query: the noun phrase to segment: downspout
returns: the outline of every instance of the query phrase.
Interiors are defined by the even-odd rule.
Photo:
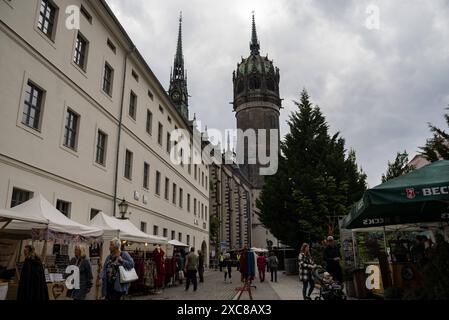
[[[118,178],[119,157],[120,151],[120,147],[122,128],[122,123],[124,103],[125,86],[127,71],[127,62],[130,55],[135,52],[136,47],[132,45],[132,47],[126,54],[124,60],[124,69],[122,83],[121,101],[120,106],[119,124],[118,129],[118,135],[116,152],[115,167],[114,187],[113,208],[113,216],[116,217],[117,205],[117,200]]]

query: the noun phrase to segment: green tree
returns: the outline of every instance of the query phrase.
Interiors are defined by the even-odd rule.
[[[398,152],[394,161],[392,162],[388,161],[388,168],[386,173],[382,175],[382,183],[394,178],[410,172],[414,170],[415,168],[409,164],[408,154],[405,150],[403,153]]]
[[[283,154],[280,158],[277,174],[265,177],[265,184],[260,198],[257,203],[260,210],[259,218],[263,225],[269,229],[279,240],[291,246],[298,247],[303,241],[314,242],[319,241],[329,234],[333,234],[338,223],[338,217],[346,215],[351,205],[360,198],[366,187],[366,175],[358,168],[354,151],[346,152],[344,139],[337,133],[331,137],[329,133],[328,125],[319,107],[312,105],[307,92],[303,89],[299,102],[294,102],[298,109],[291,114],[288,122],[290,130],[281,144],[281,150]]]
[[[449,160],[449,133],[444,130],[437,127],[429,123],[430,130],[433,134],[432,138],[428,139],[425,146],[420,148],[422,150],[421,154],[425,156],[427,160],[433,162],[438,160],[443,159]],[[444,117],[448,127],[449,127],[449,113],[445,113]],[[449,110],[449,108],[446,109]]]

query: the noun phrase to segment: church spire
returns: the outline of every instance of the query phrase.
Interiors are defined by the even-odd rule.
[[[188,100],[187,81],[187,77],[186,72],[184,66],[184,60],[182,48],[182,12],[180,12],[179,20],[179,24],[177,44],[176,53],[174,59],[173,71],[171,72],[170,79],[169,94],[173,102],[177,108],[186,119],[188,119]]]
[[[251,54],[254,55],[259,55],[260,45],[258,41],[256,29],[255,18],[254,13],[253,11],[252,20],[252,33],[250,45]]]
[[[184,72],[184,64],[182,48],[182,12],[180,12],[179,23],[178,37],[177,44],[177,48],[174,62],[175,68],[175,70],[178,65]]]

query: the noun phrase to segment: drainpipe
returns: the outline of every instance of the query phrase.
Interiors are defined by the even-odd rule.
[[[134,45],[126,54],[124,60],[124,69],[122,83],[121,101],[120,108],[119,122],[118,131],[118,135],[116,152],[115,167],[114,187],[113,210],[113,216],[116,217],[117,205],[117,200],[118,178],[119,157],[120,151],[120,147],[122,127],[122,123],[124,103],[125,86],[127,71],[127,62],[130,55],[135,51],[136,47]]]

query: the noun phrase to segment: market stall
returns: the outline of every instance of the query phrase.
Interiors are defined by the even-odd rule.
[[[6,263],[6,269],[13,267],[16,275],[10,277],[11,281],[8,295],[8,299],[15,299],[15,292],[17,288],[23,259],[22,252],[23,242],[27,241],[32,243],[41,258],[45,268],[45,273],[50,299],[64,299],[66,291],[64,276],[65,270],[69,263],[69,254],[73,253],[75,244],[90,246],[100,245],[103,231],[98,228],[86,226],[69,219],[47,201],[41,194],[37,194],[35,197],[11,209],[0,211],[0,221],[4,221],[0,233],[2,252],[9,249],[9,254],[3,258],[10,260]],[[99,273],[98,261],[90,259],[93,274]]]
[[[355,270],[357,274],[354,278],[359,291],[363,291],[366,279],[365,268],[369,266],[378,266],[381,273],[381,285],[380,294],[386,288],[393,286],[404,288],[414,288],[420,285],[420,276],[416,268],[417,264],[417,254],[412,252],[420,248],[427,249],[435,240],[435,234],[442,234],[448,241],[449,219],[449,161],[441,160],[402,176],[393,179],[366,191],[361,200],[354,205],[348,215],[341,221],[340,228],[346,266]]]
[[[135,269],[140,279],[131,284],[130,290],[130,294],[146,294],[153,290],[157,290],[164,285],[162,279],[165,279],[165,261],[164,256],[167,249],[168,240],[167,238],[150,235],[141,231],[130,221],[126,219],[119,219],[100,212],[94,218],[90,223],[91,226],[98,227],[104,231],[104,241],[106,245],[103,246],[102,259],[103,263],[109,253],[109,241],[115,237],[119,238],[122,242],[122,249],[128,251],[133,258],[135,263]]]

